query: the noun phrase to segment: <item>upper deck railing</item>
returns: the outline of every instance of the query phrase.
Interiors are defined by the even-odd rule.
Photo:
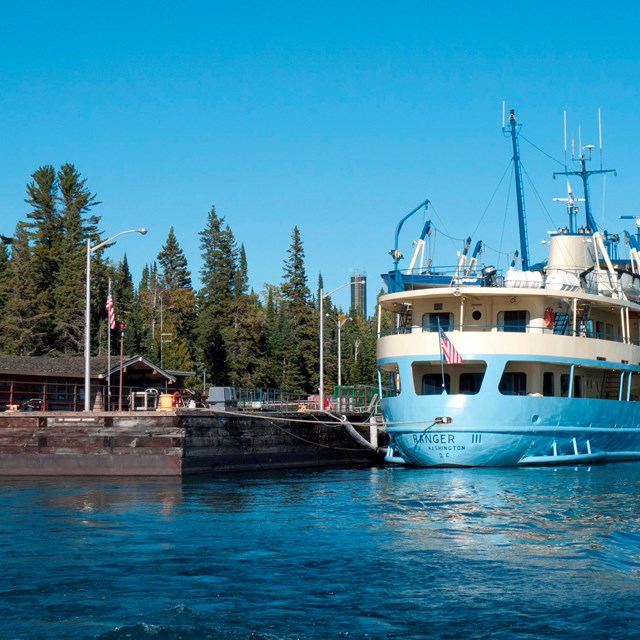
[[[522,333],[544,335],[555,335],[586,338],[629,344],[640,345],[640,339],[630,338],[626,340],[619,334],[610,332],[596,331],[591,321],[587,321],[574,331],[570,324],[549,327],[531,323],[523,323],[515,325],[502,323],[492,324],[461,324],[451,325],[445,329],[446,332],[483,333],[491,332],[502,333]],[[429,326],[407,324],[381,331],[380,337],[399,335],[429,333],[437,333],[437,330]]]

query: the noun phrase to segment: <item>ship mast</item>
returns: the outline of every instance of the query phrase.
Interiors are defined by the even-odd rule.
[[[586,167],[586,162],[592,160],[592,151],[595,145],[580,146],[580,154],[577,159],[572,155],[572,160],[578,163],[579,168],[572,171],[566,169],[561,172],[553,172],[553,178],[559,175],[570,176],[576,176],[580,177],[583,183],[583,189],[585,208],[586,224],[591,233],[598,231],[598,226],[592,214],[590,197],[589,182],[589,178],[593,175],[612,173],[616,174],[615,169],[602,169],[602,150],[601,133],[600,135],[600,151],[601,165],[599,169],[589,170]],[[566,132],[565,134],[565,158],[566,156]],[[588,150],[588,159],[585,154],[584,150]]]
[[[529,258],[528,239],[525,208],[524,193],[522,183],[522,175],[520,162],[519,147],[517,132],[519,128],[516,121],[514,110],[511,108],[509,118],[509,132],[512,140],[516,193],[517,199],[521,261],[523,270],[529,269]],[[507,133],[507,128],[503,126],[503,130]]]

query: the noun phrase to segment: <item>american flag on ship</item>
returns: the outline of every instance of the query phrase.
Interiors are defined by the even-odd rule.
[[[108,294],[106,302],[106,309],[108,316],[110,329],[114,330],[116,328],[115,313],[112,294],[111,289],[111,283],[109,280],[109,287]]]
[[[439,339],[441,352],[444,354],[445,359],[448,364],[460,364],[463,362],[459,353],[445,334],[441,326],[439,329]]]

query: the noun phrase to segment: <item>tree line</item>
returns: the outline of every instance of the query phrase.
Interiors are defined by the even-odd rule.
[[[104,248],[91,253],[91,354],[106,355],[108,326],[105,304],[110,280],[118,323],[124,323],[124,351],[130,355],[142,355],[168,370],[197,372],[190,384],[244,387],[273,387],[300,394],[317,392],[319,381],[319,293],[323,286],[320,274],[315,292],[310,289],[306,271],[303,241],[298,228],[294,226],[279,284],[267,284],[259,294],[249,287],[248,262],[243,244],[238,242],[228,224],[212,205],[199,236],[202,261],[199,289],[194,288],[187,260],[172,226],[154,261],[145,265],[136,287],[125,255],[117,263],[103,256]],[[28,211],[11,236],[3,236],[0,245],[0,352],[5,354],[51,356],[66,356],[83,354],[87,239],[93,247],[103,241],[99,217],[94,210],[101,204],[73,164],[63,164],[58,170],[49,164],[34,171],[25,191]],[[377,318],[364,318],[354,308],[345,313],[325,298],[324,363],[326,394],[338,380],[337,341],[340,323],[342,352],[342,384],[375,384],[375,342]],[[113,354],[119,353],[119,339],[111,339]]]

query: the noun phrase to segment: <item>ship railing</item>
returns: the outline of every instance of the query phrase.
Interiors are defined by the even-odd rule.
[[[620,343],[625,342],[624,338],[619,334],[593,329],[593,323],[582,323],[574,333],[570,324],[558,327],[529,323],[506,324],[508,323],[485,324],[476,323],[470,324],[456,324],[443,327],[445,333],[454,332],[473,333],[484,332],[507,333],[520,333],[550,335],[559,335],[581,337]],[[380,337],[398,335],[428,333],[437,333],[437,327],[418,325],[410,325],[406,324],[395,328],[389,328],[381,331]],[[630,338],[626,341],[631,344],[640,345],[640,340],[636,338]]]

